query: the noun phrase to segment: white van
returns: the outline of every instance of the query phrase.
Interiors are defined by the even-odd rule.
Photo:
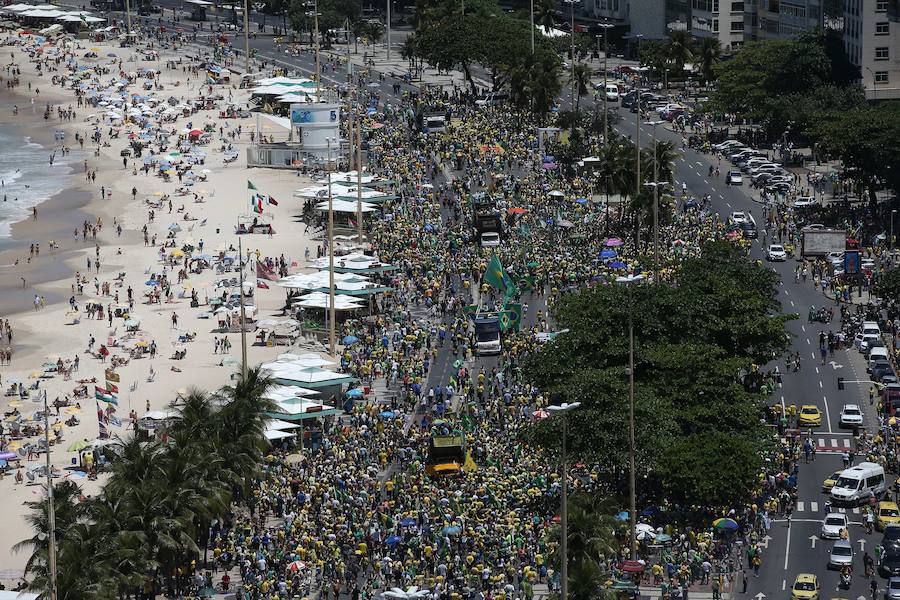
[[[830,493],[832,501],[838,504],[848,504],[856,506],[865,502],[871,497],[880,498],[886,491],[884,468],[875,463],[863,462],[842,472]]]
[[[888,349],[883,346],[876,346],[871,348],[869,352],[868,361],[868,369],[866,370],[871,370],[872,366],[879,360],[885,361],[889,359]]]
[[[605,92],[606,94],[606,100],[609,102],[618,102],[620,97],[618,86],[614,84],[607,84]]]

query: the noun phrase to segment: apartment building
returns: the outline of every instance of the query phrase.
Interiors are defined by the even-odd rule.
[[[744,0],[744,37],[747,41],[767,39],[792,39],[803,33],[824,28],[824,14],[822,0]]]
[[[900,16],[898,16],[898,4],[896,0],[844,0],[843,38],[845,47],[850,60],[860,68],[863,83],[867,98],[872,100],[900,98]]]
[[[722,49],[727,51],[738,47],[743,44],[745,27],[745,2],[741,0],[691,0],[690,23],[690,32],[697,37],[715,37],[719,39]]]

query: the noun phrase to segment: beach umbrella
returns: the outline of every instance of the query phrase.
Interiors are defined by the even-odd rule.
[[[589,201],[585,198],[577,198],[575,201],[576,203],[581,204],[585,204]]]
[[[306,568],[306,564],[301,561],[293,561],[287,565],[287,570],[294,573]]]
[[[78,452],[86,448],[90,447],[90,443],[86,439],[82,439],[71,444],[67,447],[67,452]]]
[[[547,411],[543,410],[537,410],[532,413],[533,417],[537,420],[543,419],[549,417],[550,415]]]
[[[608,267],[614,269],[623,269],[627,268],[627,264],[621,261],[613,261],[607,264]]]
[[[16,459],[18,455],[14,452],[2,452],[4,453],[0,453],[0,460],[6,461]]]
[[[552,190],[547,193],[548,196],[555,197],[564,197],[564,193],[562,191],[558,190]]]
[[[400,542],[402,540],[401,536],[393,535],[388,537],[385,541],[386,544],[390,545],[394,545]]]
[[[443,530],[444,535],[457,535],[461,532],[461,528],[455,525],[446,526]]]
[[[627,521],[629,518],[629,512],[627,511],[621,511],[621,512],[617,514],[615,518],[620,521]]]
[[[395,413],[391,411],[385,411],[381,412],[379,416],[385,418],[393,418],[395,415]]]
[[[559,220],[557,224],[559,227],[568,228],[574,227],[574,223],[568,220]]]
[[[179,224],[175,223],[173,223],[169,225],[167,229],[170,231],[176,232],[180,232],[182,229]]]
[[[355,336],[351,335],[346,335],[342,340],[342,344],[345,345],[352,345],[358,342],[359,342],[359,338]]]
[[[625,560],[621,565],[621,571],[628,573],[642,573],[644,570],[644,564],[639,561],[635,560]]]
[[[641,540],[650,539],[650,540],[655,539],[656,535],[655,531],[651,525],[644,523],[638,523],[635,528],[637,540]]]
[[[608,259],[617,257],[617,251],[610,249],[603,249],[599,254],[600,259]]]
[[[416,520],[414,518],[410,517],[405,517],[407,518],[402,519],[400,523],[402,526],[406,526],[406,527],[415,525],[416,524]]]
[[[605,239],[603,243],[607,247],[618,247],[624,245],[624,242],[619,238],[614,237]]]
[[[354,388],[349,390],[344,394],[349,398],[354,398],[361,397],[363,396],[363,392],[362,388]]]
[[[671,536],[667,534],[661,533],[662,534],[657,534],[656,540],[654,540],[658,543],[664,543],[673,541]]]
[[[737,522],[730,518],[719,518],[713,522],[713,527],[720,530],[727,531],[736,531],[739,527]]]
[[[151,279],[147,281],[146,280],[145,285],[150,286],[154,286],[158,285],[158,282],[155,280]]]

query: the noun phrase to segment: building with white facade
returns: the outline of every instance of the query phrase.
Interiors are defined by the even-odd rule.
[[[844,0],[843,36],[845,48],[851,62],[859,67],[867,98],[871,100],[900,98],[900,22],[896,0]]]
[[[714,37],[719,39],[722,49],[726,51],[737,48],[743,44],[745,25],[745,2],[741,0],[691,0],[690,23],[690,32],[697,37]]]

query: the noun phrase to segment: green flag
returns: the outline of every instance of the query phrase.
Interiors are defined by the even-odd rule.
[[[521,320],[521,305],[519,304],[511,303],[506,305],[500,313],[499,319],[501,331],[519,331]]]
[[[503,267],[497,255],[495,253],[491,259],[485,272],[483,278],[484,282],[496,288],[507,296],[515,295],[515,287],[511,279]]]
[[[247,182],[247,189],[250,190],[256,191],[257,189],[255,185],[249,180]]]

